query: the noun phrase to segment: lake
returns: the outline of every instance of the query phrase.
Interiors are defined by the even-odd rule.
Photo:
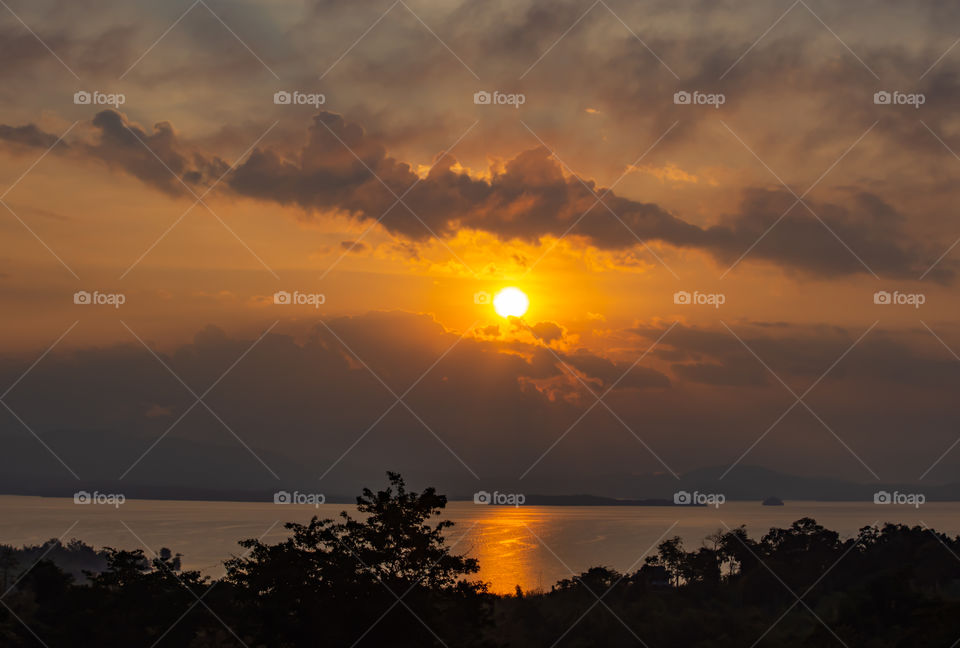
[[[717,508],[689,507],[575,507],[541,506],[503,507],[475,505],[471,502],[451,502],[443,516],[457,523],[447,534],[457,553],[466,553],[481,560],[480,578],[490,583],[493,592],[510,592],[518,583],[523,589],[548,588],[558,580],[597,565],[633,571],[643,564],[643,558],[663,538],[680,535],[688,548],[699,546],[705,536],[719,529],[745,524],[751,536],[759,537],[772,526],[786,526],[805,515],[848,538],[864,525],[887,521],[927,526],[952,535],[960,535],[960,502],[927,503],[919,507],[852,502],[788,502],[784,507],[765,507],[753,502],[729,502]],[[223,574],[222,561],[242,551],[236,541],[254,536],[275,542],[286,536],[284,521],[306,522],[313,514],[332,518],[347,505],[329,504],[315,506],[263,503],[129,500],[118,508],[101,504],[75,505],[72,499],[11,496],[0,496],[0,543],[15,545],[41,543],[51,538],[78,538],[96,547],[146,548],[153,552],[165,546],[183,555],[183,565],[217,578]]]

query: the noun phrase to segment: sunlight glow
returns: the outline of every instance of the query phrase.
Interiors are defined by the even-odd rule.
[[[500,291],[493,299],[494,308],[499,315],[503,317],[522,317],[526,312],[529,306],[529,300],[526,294],[517,288],[513,287],[508,287]]]

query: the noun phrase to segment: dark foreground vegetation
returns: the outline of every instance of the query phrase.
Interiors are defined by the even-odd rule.
[[[164,550],[158,555],[109,548],[97,553],[81,543],[22,548],[0,547],[0,647],[168,647],[459,646],[639,646],[656,647],[781,646],[954,646],[960,638],[960,540],[924,528],[893,525],[863,528],[856,537],[844,540],[811,519],[800,519],[787,529],[772,529],[757,542],[741,528],[718,532],[690,551],[676,538],[664,541],[639,570],[624,575],[601,566],[556,584],[551,591],[495,596],[476,580],[477,561],[451,553],[442,535],[450,523],[436,520],[447,500],[432,489],[410,493],[399,476],[391,473],[389,488],[375,493],[367,489],[358,499],[360,516],[288,525],[289,539],[271,546],[252,539],[241,542],[247,553],[226,563],[226,575],[217,581],[180,568],[179,558]],[[78,570],[83,563],[97,568]]]

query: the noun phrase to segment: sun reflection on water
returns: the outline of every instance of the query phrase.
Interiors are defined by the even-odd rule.
[[[538,551],[541,546],[536,536],[541,533],[538,529],[542,524],[542,512],[528,508],[502,507],[489,507],[473,528],[464,542],[471,545],[469,553],[480,560],[481,570],[478,575],[480,579],[488,583],[493,593],[513,593],[517,584],[525,591],[543,587],[542,552]]]

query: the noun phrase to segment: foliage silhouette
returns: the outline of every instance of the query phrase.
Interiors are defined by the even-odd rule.
[[[698,547],[686,549],[679,537],[664,540],[639,570],[625,575],[602,565],[557,583],[549,592],[524,592],[518,587],[513,595],[492,595],[475,577],[478,561],[454,553],[445,536],[452,523],[438,520],[447,500],[429,487],[421,493],[408,492],[400,475],[388,473],[389,487],[374,493],[366,488],[357,500],[358,517],[342,512],[337,520],[313,518],[308,524],[286,524],[290,537],[276,544],[244,539],[246,555],[228,560],[224,577],[215,581],[181,568],[180,557],[165,549],[152,558],[140,550],[105,549],[97,552],[79,543],[45,544],[46,556],[35,547],[0,547],[0,572],[6,571],[9,583],[0,600],[0,646],[175,647],[449,646],[585,647],[590,646],[854,646],[951,646],[960,636],[960,540],[920,527],[893,524],[864,528],[847,540],[806,517],[753,540],[744,527],[716,531]],[[60,559],[75,569],[78,556],[102,561],[102,568],[77,576],[55,564]]]
[[[359,513],[367,517],[359,520],[342,511],[339,521],[314,517],[308,524],[287,523],[291,538],[271,546],[254,539],[240,542],[250,555],[228,561],[226,581],[246,605],[247,632],[270,645],[312,645],[319,622],[330,645],[350,645],[358,639],[370,645],[423,646],[456,640],[457,645],[483,645],[478,636],[488,616],[484,584],[465,579],[479,570],[478,561],[451,553],[442,532],[454,525],[451,521],[429,522],[446,506],[446,498],[429,487],[421,493],[408,492],[400,475],[388,472],[390,487],[375,493],[366,488],[356,502]]]

